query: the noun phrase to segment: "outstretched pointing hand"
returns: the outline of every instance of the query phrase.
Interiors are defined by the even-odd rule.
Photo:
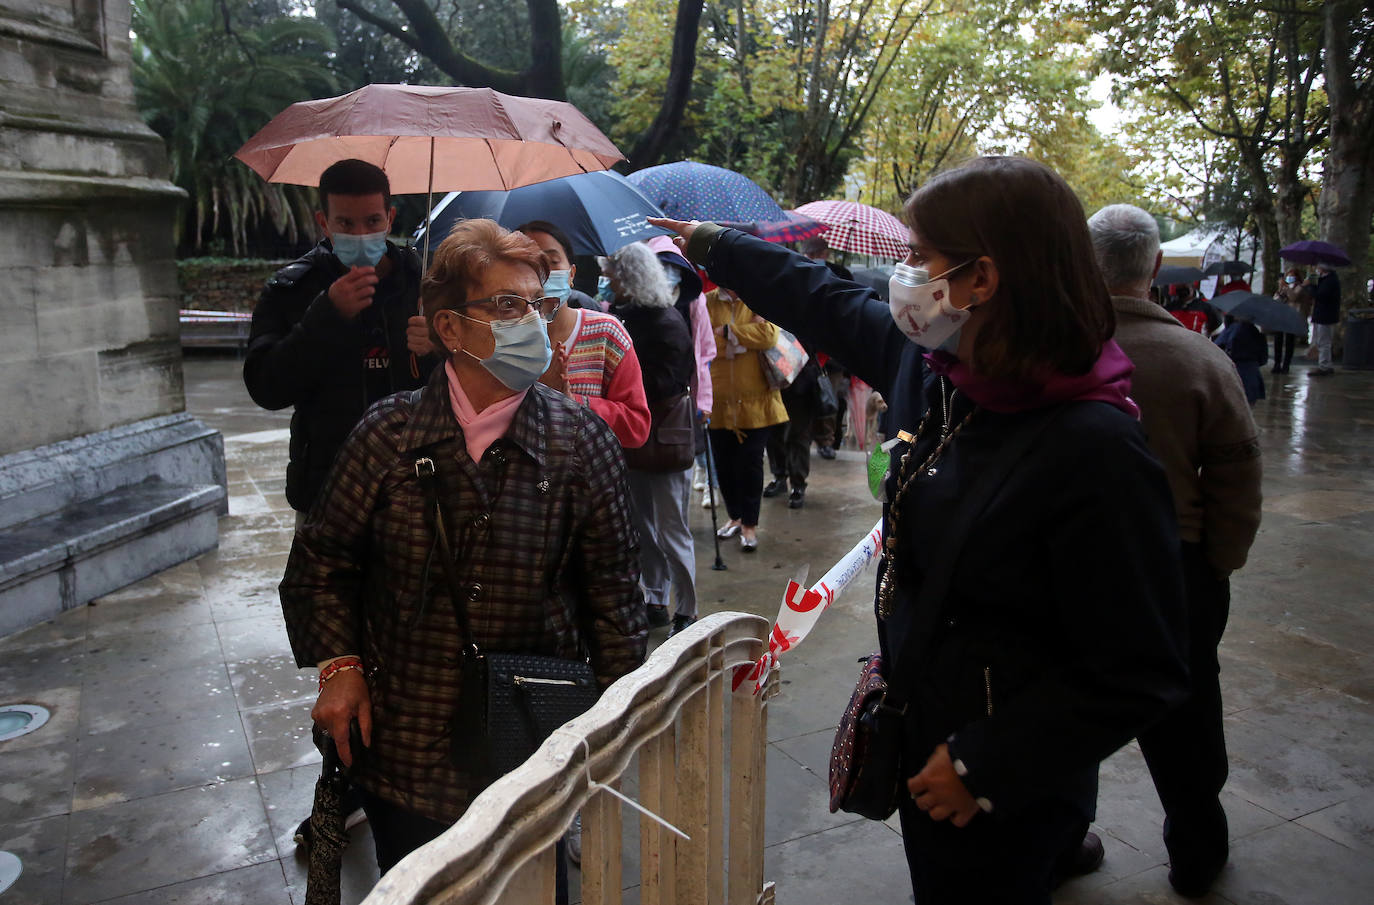
[[[647,218],[649,223],[654,226],[666,229],[677,234],[673,241],[680,248],[685,249],[692,233],[700,221],[683,221],[666,218],[652,218]]]

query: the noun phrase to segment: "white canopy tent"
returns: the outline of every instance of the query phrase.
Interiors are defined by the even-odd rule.
[[[1248,263],[1254,258],[1256,270],[1246,278],[1253,288],[1263,284],[1263,266],[1251,237],[1244,236],[1237,257],[1234,236],[1218,229],[1203,227],[1164,243],[1160,247],[1163,256],[1162,265],[1194,266],[1203,269],[1216,262],[1239,259]],[[1207,277],[1200,284],[1204,296],[1211,298],[1217,285],[1217,277]]]

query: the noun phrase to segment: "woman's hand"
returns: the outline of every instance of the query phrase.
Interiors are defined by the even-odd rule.
[[[364,746],[370,746],[372,722],[370,704],[370,697],[365,679],[361,671],[354,669],[347,669],[336,673],[326,681],[311,712],[311,718],[333,739],[344,766],[352,766],[353,755],[349,747],[349,724],[354,719],[358,720]]]
[[[561,342],[553,342],[553,354],[550,366],[541,377],[540,381],[551,388],[568,395],[567,365],[568,361],[568,355],[565,345]]]
[[[953,824],[958,827],[965,827],[980,810],[974,798],[955,771],[946,744],[941,743],[933,752],[921,772],[907,781],[909,791],[918,808],[925,812],[934,820],[952,819]]]
[[[695,228],[700,221],[683,221],[666,218],[652,218],[646,218],[650,224],[670,231],[676,234],[674,241],[679,248],[685,249]]]

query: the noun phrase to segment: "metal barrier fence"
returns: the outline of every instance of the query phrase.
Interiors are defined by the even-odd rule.
[[[556,731],[527,762],[483,791],[460,821],[437,839],[409,855],[379,882],[363,905],[552,905],[555,897],[555,845],[576,813],[582,814],[581,901],[587,905],[620,905],[624,888],[637,886],[640,905],[773,905],[774,885],[763,878],[766,727],[767,701],[777,692],[777,672],[770,675],[761,694],[751,695],[752,682],[732,693],[733,667],[754,663],[766,648],[769,621],[744,613],[720,613],[705,617],[658,648],[639,669],[615,682],[590,711]],[[622,856],[624,815],[637,813],[614,793],[637,758],[638,804],[687,834],[685,840],[649,816],[639,814],[639,877],[627,876]]]

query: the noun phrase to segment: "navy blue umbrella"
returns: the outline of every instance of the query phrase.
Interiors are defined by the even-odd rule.
[[[633,173],[626,177],[671,218],[682,220],[727,221],[742,223],[782,223],[788,220],[787,214],[766,191],[746,177],[731,170],[692,161],[680,161],[647,168]]]
[[[623,176],[611,171],[598,171],[559,178],[506,191],[472,191],[448,194],[431,213],[435,241],[443,241],[456,222],[465,219],[488,218],[511,230],[533,220],[547,220],[568,234],[576,255],[608,255],[630,243],[668,232],[647,223],[646,217],[660,217],[665,215]]]

